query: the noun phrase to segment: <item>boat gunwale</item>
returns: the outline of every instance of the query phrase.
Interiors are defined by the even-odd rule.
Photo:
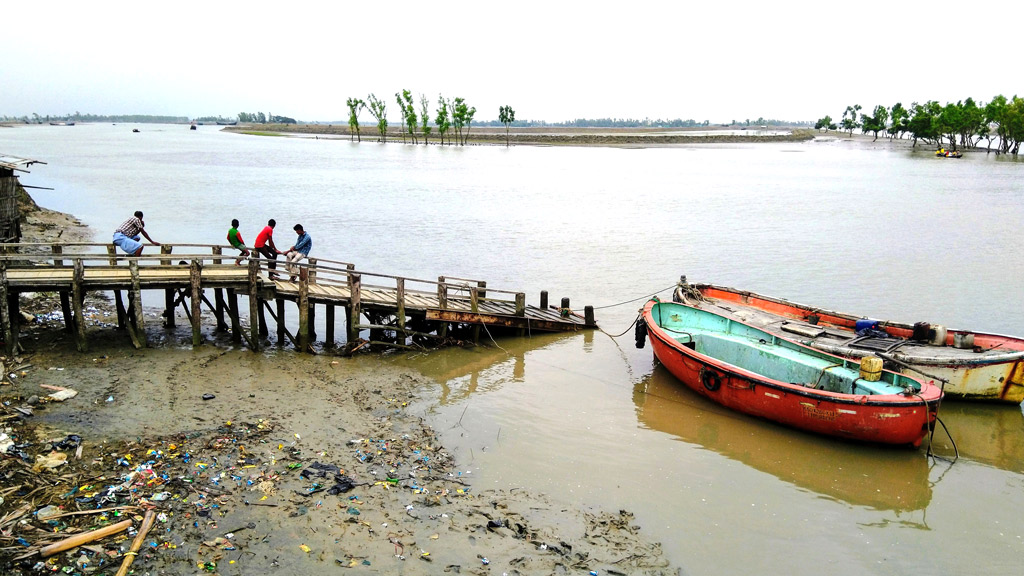
[[[852,394],[807,388],[796,384],[775,380],[688,348],[670,336],[663,327],[653,322],[647,322],[648,333],[670,348],[702,364],[712,366],[728,374],[751,381],[755,384],[813,399],[857,406],[894,407],[937,406],[942,399],[941,390],[935,385],[901,373],[888,370],[883,371],[917,382],[922,388],[910,397],[899,394]],[[850,362],[846,358],[807,346],[801,342],[777,336],[735,319],[728,319],[771,337],[789,342],[814,353],[833,357],[840,362]],[[643,317],[653,319],[651,312],[655,304],[672,304],[711,314],[717,314],[682,303],[650,300],[644,307]],[[926,398],[926,387],[934,390],[936,398]]]

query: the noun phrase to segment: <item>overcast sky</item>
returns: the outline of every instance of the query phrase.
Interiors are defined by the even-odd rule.
[[[753,2],[534,2],[405,1],[281,2],[58,2],[38,0],[5,3],[0,32],[0,115],[151,114],[193,117],[263,111],[307,121],[346,120],[345,99],[374,93],[389,104],[389,116],[396,120],[394,93],[403,89],[428,96],[432,112],[439,94],[462,97],[477,109],[476,120],[496,119],[500,105],[511,105],[519,119],[556,121],[600,117],[709,120],[714,123],[758,117],[812,121],[828,113],[838,119],[847,105],[876,106],[933,99],[943,103],[972,97],[980,101],[1021,93],[1019,26],[1024,10],[1018,2]]]

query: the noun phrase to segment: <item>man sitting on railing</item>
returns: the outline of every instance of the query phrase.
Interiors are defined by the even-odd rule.
[[[269,259],[268,266],[270,279],[277,279],[278,275],[276,271],[276,261],[277,257],[281,252],[277,250],[273,240],[273,230],[276,226],[276,220],[270,219],[267,226],[258,234],[255,241],[253,250],[258,253]]]
[[[286,266],[290,276],[289,280],[294,282],[298,273],[298,267],[295,265],[305,257],[307,257],[312,247],[312,241],[310,235],[305,232],[301,224],[296,224],[293,228],[298,236],[295,245],[285,252],[287,262]]]
[[[235,263],[237,265],[241,265],[242,259],[249,256],[249,249],[244,245],[244,241],[241,236],[238,230],[239,222],[236,218],[231,221],[231,227],[227,234],[227,240],[234,248],[240,251],[240,255],[236,258]]]
[[[119,247],[126,253],[133,256],[137,256],[141,255],[143,249],[143,245],[140,241],[140,234],[153,244],[159,246],[160,244],[152,239],[144,229],[143,215],[143,211],[135,211],[134,217],[130,218],[120,225],[115,231],[113,235],[113,244]]]

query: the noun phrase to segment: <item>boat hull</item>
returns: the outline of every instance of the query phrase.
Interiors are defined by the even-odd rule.
[[[894,351],[890,356],[903,364],[893,363],[892,368],[909,375],[924,374],[937,381],[946,380],[943,390],[946,399],[1019,404],[1024,400],[1024,338],[955,329],[948,329],[942,345],[947,350],[935,349],[937,353],[911,353],[905,349]],[[785,334],[781,328],[785,322],[807,323],[845,333],[852,339],[860,316],[808,306],[782,299],[710,284],[688,284],[676,290],[676,300],[685,300],[687,288],[699,291],[702,297],[715,302],[724,302],[733,307],[740,306],[752,308],[774,316],[777,320],[767,322],[760,328],[783,337],[794,338],[793,334]],[[831,343],[796,337],[800,342],[839,356],[854,358],[869,354],[838,343]],[[895,338],[908,339],[913,336],[914,325],[902,322],[878,321],[878,328]],[[954,352],[956,340],[971,337],[974,343],[973,349]]]
[[[690,389],[730,409],[810,432],[859,441],[884,444],[919,446],[933,424],[941,395],[933,385],[921,383],[921,392],[910,397],[900,394],[844,394],[812,389],[767,378],[701,353],[685,346],[660,326],[654,312],[656,306],[677,306],[687,308],[684,304],[652,302],[645,306],[643,317],[655,357],[665,368]]]

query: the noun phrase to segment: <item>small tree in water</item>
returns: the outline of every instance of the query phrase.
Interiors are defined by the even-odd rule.
[[[428,108],[429,104],[427,98],[424,94],[421,94],[420,103],[420,115],[421,127],[424,138],[424,144],[428,145],[428,138],[431,131],[431,127],[429,123],[429,112]]]
[[[347,102],[346,102],[349,109],[349,118],[348,123],[350,131],[350,141],[352,137],[354,131],[357,141],[361,142],[360,130],[358,116],[361,109],[365,108],[365,103],[363,100],[355,98],[348,98]]]
[[[499,120],[506,126],[506,146],[510,146],[509,135],[509,129],[510,125],[515,119],[515,111],[509,106],[499,106]]]
[[[435,122],[438,127],[439,135],[441,141],[441,145],[444,145],[444,138],[450,127],[449,104],[447,100],[441,95],[439,95],[438,104],[439,108],[435,111],[436,115]]]
[[[387,130],[388,124],[386,114],[386,104],[375,96],[372,92],[368,97],[368,106],[371,114],[377,121],[377,125],[379,132],[381,142],[386,142]]]

